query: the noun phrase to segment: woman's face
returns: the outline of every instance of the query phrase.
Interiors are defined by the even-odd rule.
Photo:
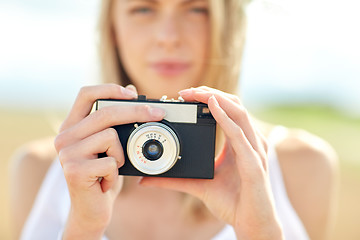
[[[126,71],[135,86],[137,87],[140,94],[144,94],[151,98],[158,98],[163,95],[167,95],[171,97],[176,97],[179,90],[198,85],[202,79],[204,72],[209,40],[209,8],[207,0],[114,0],[113,17],[113,23],[116,41],[120,57]]]

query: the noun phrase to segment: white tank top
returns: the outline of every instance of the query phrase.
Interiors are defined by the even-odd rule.
[[[70,199],[65,178],[59,161],[54,161],[47,173],[28,218],[24,226],[20,239],[25,240],[54,239],[61,239],[63,229],[65,225],[70,207]],[[268,141],[269,148],[268,153],[268,161],[270,182],[275,202],[275,206],[284,234],[286,240],[308,240],[309,238],[303,225],[297,214],[291,204],[287,195],[283,180],[282,174],[275,149],[275,145],[285,136],[287,130],[283,127],[277,126],[272,131],[269,136]],[[227,224],[212,240],[236,240],[236,236],[233,227]],[[102,239],[107,240],[106,235]]]

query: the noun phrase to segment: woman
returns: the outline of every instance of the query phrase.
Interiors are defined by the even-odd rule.
[[[55,141],[59,160],[51,165],[22,233],[22,239],[49,239],[57,237],[64,239],[305,239],[325,239],[328,235],[333,215],[335,172],[335,156],[331,148],[321,140],[305,132],[270,126],[253,120],[236,96],[229,93],[235,93],[244,38],[244,2],[236,0],[219,1],[215,0],[104,0],[101,22],[101,48],[104,80],[115,84],[85,87],[80,92]],[[99,98],[126,99],[136,98],[139,93],[151,98],[159,98],[165,94],[171,97],[181,96],[187,101],[206,102],[224,136],[217,139],[218,152],[214,180],[123,177],[116,172],[124,163],[124,153],[116,133],[110,126],[135,122],[160,121],[166,114],[164,110],[147,106],[137,107],[109,107],[90,114],[94,101]],[[30,206],[37,189],[24,189],[26,179],[41,180],[49,161],[44,160],[52,154],[39,153],[29,146],[18,162],[14,186],[15,205]],[[14,214],[18,229],[22,228],[28,212],[28,208]],[[34,171],[24,171],[28,165],[37,166]],[[99,159],[97,153],[106,152],[108,157]]]

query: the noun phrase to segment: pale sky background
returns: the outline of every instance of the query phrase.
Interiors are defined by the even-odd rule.
[[[360,1],[354,0],[254,0],[248,10],[248,35],[241,79],[241,92],[246,106],[252,108],[263,107],[272,103],[315,102],[331,105],[352,114],[360,116],[360,13]],[[99,0],[0,0],[0,106],[34,109],[69,109],[81,85],[96,84],[98,74],[95,44],[95,30]]]

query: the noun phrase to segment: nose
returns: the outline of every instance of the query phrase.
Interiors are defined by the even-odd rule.
[[[169,50],[173,49],[179,46],[180,42],[180,25],[174,16],[165,16],[158,22],[157,26],[156,37],[156,41],[159,46]]]

